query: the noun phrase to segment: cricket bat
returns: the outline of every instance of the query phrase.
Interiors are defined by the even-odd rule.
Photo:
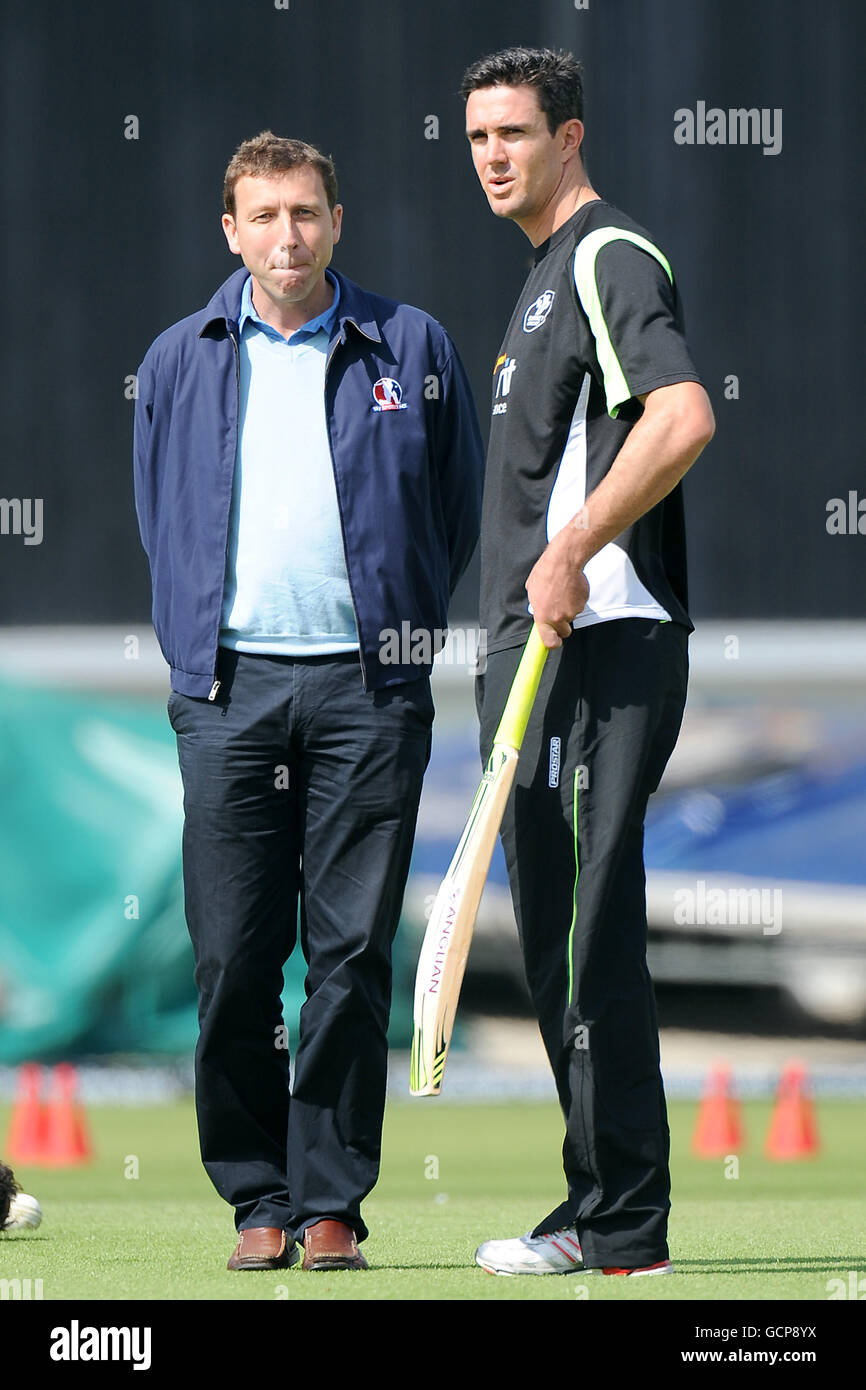
[[[522,655],[494,741],[493,749],[470,810],[469,817],[452,860],[436,896],[422,946],[416,976],[414,1002],[414,1027],[410,1067],[410,1091],[413,1096],[437,1095],[440,1091],[457,1005],[476,917],[498,832],[517,767],[519,753],[548,652],[534,625]]]

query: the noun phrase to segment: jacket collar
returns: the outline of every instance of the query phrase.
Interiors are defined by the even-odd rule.
[[[329,267],[340,287],[340,300],[333,335],[345,341],[347,324],[352,324],[355,329],[374,342],[382,341],[371,297],[351,280]],[[240,313],[242,290],[249,273],[243,266],[228,278],[215,293],[205,308],[206,319],[198,334],[199,337],[219,335],[228,331],[229,324],[236,326]]]

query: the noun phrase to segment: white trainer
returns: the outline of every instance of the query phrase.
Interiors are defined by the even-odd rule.
[[[570,1273],[584,1270],[582,1255],[574,1226],[534,1237],[530,1232],[520,1238],[488,1241],[478,1247],[475,1256],[476,1264],[491,1274],[506,1276],[528,1274],[537,1275]]]

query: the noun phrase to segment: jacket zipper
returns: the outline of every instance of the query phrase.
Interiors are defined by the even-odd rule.
[[[347,576],[355,621],[359,639],[359,656],[364,690],[367,691],[366,669],[364,659],[363,645],[356,603],[349,570],[343,513],[333,456],[333,450],[330,434],[330,422],[326,409],[326,425],[335,486],[335,493],[338,506]],[[325,375],[325,395],[327,391],[327,377],[329,368],[337,346],[345,340],[339,336],[330,349],[326,360]]]
[[[227,329],[228,335],[232,340],[235,357],[237,402],[236,418],[239,422],[240,404],[240,374],[239,351],[238,343],[233,333]],[[213,659],[213,674],[214,678],[212,686],[207,698],[211,702],[215,701],[216,696],[221,686],[221,681],[216,678],[216,671],[219,644],[218,639],[218,627],[216,646]]]

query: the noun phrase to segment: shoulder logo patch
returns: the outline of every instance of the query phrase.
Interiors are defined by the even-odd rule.
[[[528,308],[524,314],[522,327],[525,333],[532,333],[542,326],[550,313],[555,297],[555,291],[545,289]]]

